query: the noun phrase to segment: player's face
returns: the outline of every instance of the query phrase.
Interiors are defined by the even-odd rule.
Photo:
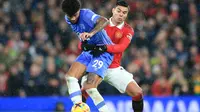
[[[129,7],[117,6],[116,7],[112,9],[113,16],[112,17],[115,22],[119,24],[120,23],[124,21],[127,17],[129,9],[127,8]]]
[[[68,16],[67,14],[67,16],[72,24],[75,24],[78,20],[80,14],[80,10],[79,10],[72,16]]]

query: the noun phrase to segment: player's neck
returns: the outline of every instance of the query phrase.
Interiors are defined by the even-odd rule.
[[[111,18],[111,22],[116,26],[117,26],[123,23],[124,22],[117,22],[112,19],[114,18]]]

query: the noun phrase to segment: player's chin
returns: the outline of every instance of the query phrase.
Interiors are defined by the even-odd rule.
[[[71,23],[75,24],[77,21],[78,20],[71,20]]]
[[[118,18],[118,23],[124,22],[122,21],[124,20],[120,18],[119,20]]]
[[[124,21],[117,21],[118,24],[122,23]]]

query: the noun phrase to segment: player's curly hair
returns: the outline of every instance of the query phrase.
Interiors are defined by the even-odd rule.
[[[62,10],[63,12],[67,14],[67,15],[71,17],[72,16],[81,8],[81,2],[78,0],[63,0],[62,5],[61,3]]]

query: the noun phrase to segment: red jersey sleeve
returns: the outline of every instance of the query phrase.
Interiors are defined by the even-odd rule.
[[[114,53],[120,53],[125,51],[125,50],[128,46],[129,45],[134,34],[134,32],[132,28],[127,28],[129,29],[126,29],[125,33],[121,39],[119,43],[120,44],[108,45],[107,46],[107,52]]]
[[[78,44],[78,49],[81,50],[82,50],[81,46],[82,44],[80,41]]]

